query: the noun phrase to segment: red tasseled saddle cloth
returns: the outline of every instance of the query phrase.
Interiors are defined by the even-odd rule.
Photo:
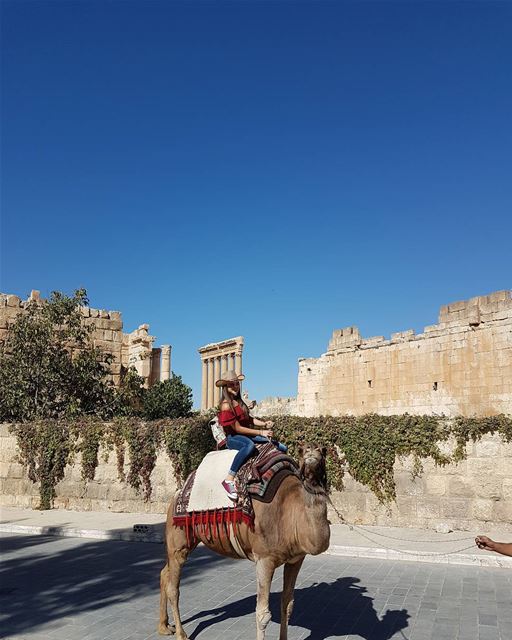
[[[299,476],[298,464],[290,456],[279,451],[270,443],[256,444],[257,454],[251,457],[241,468],[237,474],[235,480],[239,497],[237,502],[233,503],[228,497],[221,484],[237,452],[230,450],[217,451],[207,454],[198,468],[189,475],[174,502],[173,525],[183,527],[198,527],[211,531],[211,525],[245,523],[252,528],[254,527],[254,513],[252,505],[252,499],[268,502],[272,500],[283,479],[289,475]]]

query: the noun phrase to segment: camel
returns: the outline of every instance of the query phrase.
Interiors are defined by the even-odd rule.
[[[257,580],[256,635],[257,640],[264,640],[266,627],[270,621],[269,597],[272,579],[276,569],[284,564],[284,578],[281,605],[280,640],[288,640],[288,624],[293,608],[293,595],[297,577],[306,555],[318,555],[329,547],[330,530],[327,514],[326,471],[325,464],[326,449],[313,445],[304,445],[300,451],[300,467],[302,480],[292,474],[284,479],[271,503],[253,502],[255,517],[253,530],[243,522],[236,526],[238,542],[249,559],[255,563]],[[182,568],[189,555],[200,542],[219,554],[233,558],[241,558],[227,539],[210,538],[201,528],[187,534],[184,530],[173,525],[173,501],[167,513],[165,540],[167,551],[167,562],[161,572],[160,581],[160,617],[158,631],[162,636],[176,634],[177,640],[188,640],[181,621],[179,609],[179,587]],[[174,620],[174,626],[169,626],[167,603],[169,599]]]

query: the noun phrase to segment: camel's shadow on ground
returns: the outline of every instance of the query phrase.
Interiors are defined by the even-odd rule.
[[[407,627],[410,616],[406,609],[396,610],[387,610],[380,619],[373,605],[373,599],[367,594],[366,588],[358,585],[359,579],[354,577],[341,577],[330,583],[324,582],[307,587],[295,589],[294,609],[289,626],[298,626],[309,630],[310,634],[306,636],[306,640],[321,640],[333,636],[357,635],[366,640],[388,640],[395,633]],[[250,596],[221,607],[202,611],[183,620],[184,625],[203,618],[190,635],[190,640],[195,640],[199,634],[207,636],[207,629],[223,621],[246,615],[255,615],[256,601],[255,596]],[[270,595],[270,606],[273,621],[279,623],[280,619],[280,592]]]
[[[156,627],[158,612],[159,573],[164,564],[164,545],[99,540],[75,541],[42,536],[1,536],[0,593],[0,625],[5,635],[23,635],[29,631],[50,632],[59,624],[74,623],[85,613],[90,623],[100,624],[106,609],[115,614],[114,627],[120,632],[129,625],[136,628],[139,623],[141,635]],[[380,617],[374,607],[374,601],[357,577],[343,577],[330,582],[323,582],[295,588],[295,606],[290,625],[309,630],[309,640],[322,640],[330,636],[358,635],[365,640],[387,640],[397,631],[406,627],[409,615],[406,610],[389,611]],[[199,599],[195,601],[194,615],[183,615],[191,640],[210,637],[218,623],[248,616],[255,627],[256,597],[252,595],[237,600],[232,595],[232,601],[221,607],[204,610]],[[203,548],[198,548],[186,564],[182,585],[187,591],[188,604],[193,604],[196,586],[201,588],[205,580],[219,586],[229,579],[231,562]],[[280,593],[272,593],[270,603],[273,622],[280,621]],[[247,583],[256,585],[253,569],[247,576]],[[147,612],[151,613],[150,618],[141,617]]]

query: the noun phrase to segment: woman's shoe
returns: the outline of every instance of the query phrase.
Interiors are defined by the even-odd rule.
[[[231,500],[236,501],[238,498],[238,496],[236,488],[234,482],[226,480],[223,480],[222,485],[228,496]]]

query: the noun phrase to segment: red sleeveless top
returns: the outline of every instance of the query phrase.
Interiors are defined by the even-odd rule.
[[[251,417],[246,415],[244,411],[240,405],[237,405],[232,408],[234,408],[234,413],[231,409],[220,411],[218,415],[218,421],[223,428],[226,435],[235,435],[236,433],[233,427],[235,421],[238,421],[241,426],[250,428],[254,425]]]

